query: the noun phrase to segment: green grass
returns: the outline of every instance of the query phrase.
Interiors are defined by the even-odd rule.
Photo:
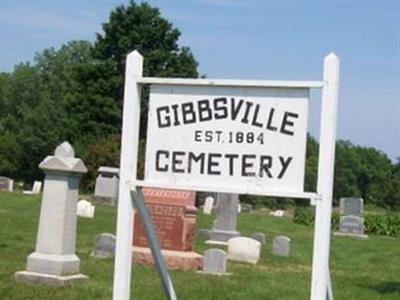
[[[264,232],[267,237],[267,244],[262,247],[261,261],[256,266],[234,263],[229,263],[230,276],[217,277],[190,272],[175,271],[170,273],[179,299],[189,300],[212,299],[236,300],[259,299],[309,299],[311,268],[313,228],[294,224],[290,218],[276,218],[268,216],[266,212],[256,211],[251,214],[240,214],[238,228],[244,236],[256,232]],[[53,288],[15,283],[13,277],[14,271],[25,270],[26,256],[34,250],[40,204],[40,198],[35,196],[26,196],[14,193],[0,193],[0,300],[39,299],[69,299],[111,299],[113,275],[113,260],[103,260],[95,259],[90,256],[96,234],[104,232],[114,232],[116,212],[113,208],[97,205],[95,219],[78,219],[77,254],[81,260],[81,272],[89,276],[90,280],[82,284],[67,288]],[[400,299],[400,239],[372,236],[367,240],[358,240],[333,236],[331,244],[331,268],[335,299],[349,300],[354,299],[372,300],[387,299]],[[132,277],[132,299],[149,300],[164,299],[159,278],[153,268],[138,266],[134,266]],[[292,241],[291,257],[287,258],[275,257],[271,255],[271,238],[280,233],[289,236]],[[213,216],[206,216],[199,213],[198,217],[197,228],[211,228]],[[195,251],[202,252],[209,247],[197,238]]]

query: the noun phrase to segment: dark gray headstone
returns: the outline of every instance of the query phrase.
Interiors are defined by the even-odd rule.
[[[237,225],[237,221],[239,198],[238,194],[220,193],[217,198],[217,207],[215,208],[216,216],[211,233],[211,241],[222,242],[227,242],[231,238],[239,236],[240,234],[236,229]]]
[[[97,236],[96,235],[95,244],[95,250],[93,254],[95,257],[106,258],[110,258],[114,257],[115,253],[115,243],[116,239],[114,235],[112,234],[107,233],[103,233]]]
[[[13,180],[9,178],[0,176],[0,191],[13,191]]]
[[[225,274],[226,272],[226,265],[227,259],[226,252],[220,249],[209,249],[204,252],[203,263],[203,272],[205,273],[216,274]]]
[[[339,232],[344,233],[359,235],[364,235],[364,219],[360,217],[349,215],[351,216],[344,216],[340,217],[339,230]]]
[[[349,216],[349,215],[361,217],[363,216],[363,199],[359,198],[341,198],[340,201],[340,215],[342,215]]]
[[[266,242],[266,238],[264,233],[256,232],[251,235],[251,239],[252,238],[258,241],[262,244],[265,244]]]
[[[272,252],[273,255],[282,256],[289,256],[290,252],[290,238],[289,238],[285,236],[278,236],[273,239]]]

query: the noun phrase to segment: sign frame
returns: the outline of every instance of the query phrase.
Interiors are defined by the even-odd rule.
[[[321,88],[322,92],[321,102],[318,173],[316,193],[310,192],[291,193],[277,192],[259,193],[267,196],[310,199],[311,203],[316,206],[310,300],[328,299],[333,300],[333,295],[329,267],[329,257],[334,169],[339,83],[339,58],[332,52],[324,58],[323,75],[323,81],[275,81],[253,80],[221,80],[199,79],[161,78],[142,77],[143,65],[143,58],[137,50],[128,54],[126,63],[123,114],[121,149],[119,193],[118,200],[117,230],[116,249],[114,272],[113,300],[130,299],[130,289],[132,257],[133,220],[134,216],[131,192],[142,186],[152,186],[143,181],[136,179],[139,134],[141,87],[147,84],[178,85],[198,86],[249,87]],[[237,188],[226,190],[226,192],[235,193],[246,193],[249,191]],[[211,191],[208,187],[194,186],[193,190]],[[176,186],[156,186],[163,188],[180,188]]]

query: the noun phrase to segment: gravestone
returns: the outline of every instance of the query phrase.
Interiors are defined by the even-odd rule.
[[[363,215],[363,199],[359,198],[341,198],[340,201],[340,215],[342,215],[349,216],[347,215],[362,217]]]
[[[275,210],[277,211],[270,212],[269,215],[277,217],[283,217],[284,215],[284,211],[282,210]]]
[[[193,247],[194,243],[196,218],[195,196],[195,192],[179,190],[162,189],[152,188],[143,188],[142,191],[155,231],[167,265],[171,268],[178,269],[189,270],[187,269],[197,270],[201,268],[202,256],[195,252]],[[133,246],[134,246],[133,253],[134,262],[147,265],[153,264],[153,260],[140,216],[135,212]]]
[[[251,239],[252,238],[258,241],[262,244],[265,244],[266,242],[266,238],[264,233],[256,232],[251,235]]]
[[[30,194],[32,195],[39,194],[41,191],[42,186],[42,182],[40,181],[34,181],[34,183],[31,191],[27,190],[22,192],[24,193],[22,194]]]
[[[211,231],[211,239],[206,243],[215,244],[226,244],[230,238],[239,236],[241,234],[236,230],[237,226],[237,221],[239,198],[238,194],[219,193],[218,197],[217,206],[215,209],[216,213],[216,219],[214,222],[213,227]]]
[[[340,198],[340,211],[339,232],[335,233],[337,235],[346,235],[363,238],[368,237],[364,233],[363,203],[363,199],[359,198]]]
[[[234,261],[252,264],[256,264],[260,259],[261,243],[251,238],[245,237],[233,237],[228,242],[228,259]]]
[[[352,216],[350,215],[348,216],[344,216],[340,217],[339,230],[339,232],[347,234],[362,235],[364,235],[364,219],[356,216]]]
[[[272,253],[273,255],[282,256],[288,257],[290,254],[290,238],[289,238],[285,236],[277,236],[273,239],[272,248]]]
[[[12,192],[13,190],[14,181],[12,179],[5,177],[1,177],[0,175],[0,191],[5,191]]]
[[[79,192],[79,186],[81,175],[87,172],[86,167],[80,159],[75,158],[75,154],[73,149],[69,143],[65,142],[56,148],[54,156],[48,156],[40,163],[39,168],[43,170],[45,174],[44,188],[35,251],[28,256],[26,271],[16,272],[14,277],[18,281],[26,281],[59,286],[64,286],[86,279],[88,277],[79,273],[80,260],[75,254],[77,215],[77,203]]]
[[[119,174],[119,169],[115,168],[102,166],[98,170],[99,174],[96,179],[95,190],[94,194],[96,201],[103,202],[115,206],[116,204],[116,200],[118,196]]]
[[[203,265],[203,272],[208,274],[212,274],[221,275],[226,274],[227,262],[227,257],[226,252],[220,249],[209,249],[204,252]]]
[[[97,236],[96,235],[95,244],[95,249],[92,255],[98,258],[110,258],[114,257],[115,253],[115,249],[116,237],[112,234],[107,233],[103,233]]]
[[[203,209],[203,213],[208,215],[211,214],[212,210],[213,210],[214,202],[214,198],[209,196],[209,197],[206,198],[204,204]]]
[[[94,218],[95,206],[93,205],[88,201],[84,199],[82,200],[80,200],[77,205],[77,214],[79,217],[90,218]]]

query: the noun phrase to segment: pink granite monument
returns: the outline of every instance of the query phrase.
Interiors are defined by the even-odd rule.
[[[152,188],[143,188],[142,190],[149,213],[152,220],[165,261],[168,267],[173,269],[194,270],[202,269],[202,256],[193,251],[196,217],[195,196],[195,192],[187,191]],[[154,263],[142,223],[140,216],[135,212],[133,246],[133,259],[134,263],[144,264],[149,265]]]

